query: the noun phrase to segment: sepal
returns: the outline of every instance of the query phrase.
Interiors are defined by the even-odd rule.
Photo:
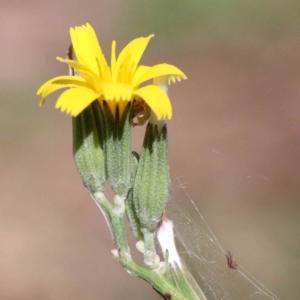
[[[103,111],[98,101],[95,101],[76,117],[73,117],[73,154],[76,165],[84,185],[91,193],[103,192],[106,180],[105,159],[105,136],[103,118]]]
[[[169,195],[170,188],[169,171],[167,136],[167,129],[165,124],[160,132],[156,125],[149,123],[147,127],[137,172],[134,183],[133,192],[133,200],[137,217],[141,225],[141,228],[144,228],[151,232],[155,229],[157,225],[160,221],[166,205]]]
[[[103,103],[106,134],[106,155],[107,175],[111,185],[112,189],[115,194],[126,198],[129,191],[132,187],[131,156],[131,132],[130,115],[131,103],[128,103],[121,116],[118,105],[116,108],[115,116],[105,101]]]
[[[131,231],[133,235],[136,239],[140,241],[143,240],[143,233],[141,232],[141,228],[139,220],[138,220],[134,206],[133,199],[133,191],[131,188],[130,190],[127,197],[125,201],[126,213],[127,217],[129,221]],[[132,152],[132,180],[134,180],[136,173],[138,165],[139,156],[136,152]]]

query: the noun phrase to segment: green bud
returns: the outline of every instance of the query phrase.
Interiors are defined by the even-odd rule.
[[[136,239],[141,240],[143,239],[143,235],[140,228],[140,223],[137,217],[134,206],[133,199],[133,191],[131,188],[130,190],[127,197],[125,202],[126,212],[127,217],[129,221],[131,231],[133,235]],[[132,152],[132,179],[134,179],[137,171],[139,157],[137,153],[136,152]]]
[[[170,187],[169,172],[168,150],[167,139],[167,129],[165,124],[160,131],[157,126],[149,123],[147,127],[138,168],[134,184],[133,193],[133,199],[136,213],[142,228],[143,228],[150,232],[154,230],[161,219],[163,213],[169,196]]]
[[[98,101],[95,101],[76,117],[73,117],[73,153],[75,162],[84,185],[91,193],[102,192],[104,188],[106,180],[105,161],[105,145],[103,115],[103,111]]]
[[[106,132],[106,151],[107,173],[113,192],[117,195],[126,198],[129,191],[132,187],[131,158],[131,132],[130,115],[131,103],[128,104],[121,116],[119,114],[119,108],[117,105],[115,117],[113,116],[109,107],[104,100],[104,116]]]

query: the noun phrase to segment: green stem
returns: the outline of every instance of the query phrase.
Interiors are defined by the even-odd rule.
[[[118,252],[118,259],[127,271],[129,271],[131,274],[139,277],[150,283],[153,287],[156,290],[163,295],[166,299],[179,300],[188,300],[174,285],[169,282],[165,276],[154,271],[140,266],[133,260],[130,254],[123,222],[123,214],[125,213],[120,213],[120,209],[117,207],[112,205],[105,197],[103,193],[98,192],[93,194],[94,198],[99,204],[108,216],[111,224],[114,237]]]
[[[154,232],[148,230],[148,229],[145,228],[141,229],[141,230],[143,234],[144,238],[145,251],[144,256],[144,261],[147,266],[154,269],[159,267],[159,261],[156,261],[156,257],[157,257],[156,253],[154,236]]]
[[[164,275],[156,273],[155,272],[140,266],[131,259],[131,260],[128,261],[123,263],[121,260],[121,262],[125,268],[127,270],[133,275],[137,276],[143,279],[152,285],[155,290],[159,291],[166,299],[179,300],[189,300],[184,295],[169,282],[168,281]]]
[[[124,212],[123,212],[119,209],[120,204],[114,206],[107,200],[102,192],[98,192],[93,194],[95,199],[100,205],[107,215],[109,219],[111,224],[115,242],[117,249],[120,249],[127,254],[131,253],[130,252],[127,241],[127,239],[125,231],[123,222],[123,218]]]

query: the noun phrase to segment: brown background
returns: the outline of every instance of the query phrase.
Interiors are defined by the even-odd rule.
[[[191,0],[69,1],[1,1],[0,13],[0,47],[1,141],[0,266],[0,299],[92,300],[97,299],[160,299],[147,284],[127,274],[109,255],[113,244],[103,218],[83,188],[72,159],[71,118],[54,110],[56,96],[50,97],[43,108],[37,106],[39,99],[35,95],[37,88],[46,80],[66,72],[66,67],[54,60],[56,56],[64,56],[69,44],[69,27],[89,22],[94,26],[105,54],[109,57],[111,40],[116,38],[118,50],[135,37],[156,33],[141,62],[149,65],[166,62],[176,65],[187,74],[189,80],[172,86],[170,93],[173,105],[174,117],[169,125],[171,168],[172,174],[183,178],[191,195],[224,248],[232,251],[238,261],[282,299],[292,300],[299,298],[300,264],[299,218],[300,190],[300,3],[295,0],[231,0],[225,1]],[[138,135],[133,147],[138,150]]]

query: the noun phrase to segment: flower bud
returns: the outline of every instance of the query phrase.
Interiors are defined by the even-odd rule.
[[[75,162],[79,173],[85,187],[92,193],[103,191],[106,182],[105,161],[105,147],[103,115],[102,109],[98,101],[95,101],[90,105],[76,117],[73,117],[73,153]]]
[[[131,231],[133,235],[136,239],[141,240],[143,239],[143,233],[141,232],[140,223],[137,217],[133,201],[133,191],[131,188],[130,190],[127,197],[125,202],[126,212],[127,217],[129,221]],[[136,173],[138,165],[139,156],[136,152],[132,152],[132,179],[134,180]]]
[[[168,199],[170,188],[167,137],[166,123],[159,132],[157,125],[149,123],[147,127],[142,150],[133,189],[133,200],[137,217],[140,223],[142,228],[146,229],[150,232],[154,230],[161,219],[163,213]]]
[[[130,113],[131,103],[128,103],[121,116],[118,105],[114,116],[105,100],[103,104],[104,110],[104,116],[106,132],[106,151],[107,173],[113,192],[117,195],[126,198],[129,191],[133,186],[131,167],[132,162],[131,143],[131,134]]]

